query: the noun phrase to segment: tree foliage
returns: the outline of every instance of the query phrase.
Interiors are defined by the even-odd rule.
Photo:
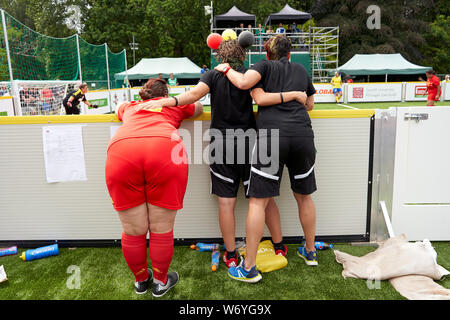
[[[81,32],[82,37],[91,43],[98,44],[108,43],[112,51],[117,52],[127,48],[128,66],[132,65],[132,53],[130,46],[133,35],[140,48],[136,52],[136,62],[145,57],[178,56],[186,56],[199,65],[209,64],[210,56],[205,41],[210,32],[209,16],[204,14],[204,6],[210,5],[211,0],[129,0],[125,1],[103,0],[0,0],[0,5],[18,20],[41,33],[56,37],[65,37],[77,32],[66,24],[71,13],[66,9],[73,4],[81,9],[83,28]],[[275,0],[213,0],[214,15],[225,13],[234,5],[243,11],[257,15],[257,23],[264,24],[269,14],[281,10],[286,3],[295,9],[311,13],[317,26],[340,26],[339,56],[341,65],[357,53],[400,53],[413,63],[432,66],[439,73],[449,72],[449,9],[448,0]],[[369,5],[378,5],[381,10],[381,29],[369,29],[366,24],[369,16],[367,9]]]

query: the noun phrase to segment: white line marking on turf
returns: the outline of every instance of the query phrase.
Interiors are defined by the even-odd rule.
[[[352,109],[359,110],[358,108],[349,106],[347,105],[341,104],[337,104],[337,105],[345,107]]]

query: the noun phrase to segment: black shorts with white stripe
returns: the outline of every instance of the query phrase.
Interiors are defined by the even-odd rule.
[[[247,195],[250,197],[265,198],[279,196],[281,180],[283,172],[284,164],[288,169],[292,191],[305,195],[311,194],[317,190],[314,171],[316,151],[313,137],[259,137],[253,149],[250,179]]]
[[[245,195],[247,192],[248,182],[250,174],[250,147],[255,141],[255,137],[247,138],[242,138],[212,139],[209,147],[213,149],[210,152],[211,193],[220,197],[229,198],[237,197],[238,192],[241,180],[244,186]]]
[[[211,193],[216,195],[220,197],[229,198],[233,198],[237,197],[238,192],[241,180],[244,186],[244,191],[246,195],[248,186],[250,173],[250,164],[235,165],[233,164],[210,164],[211,180]]]

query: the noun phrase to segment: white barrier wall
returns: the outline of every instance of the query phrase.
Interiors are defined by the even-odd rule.
[[[0,97],[0,116],[14,116],[13,97],[9,96],[3,96],[5,97]]]
[[[386,239],[387,225],[392,224],[390,233],[396,236],[404,233],[409,241],[428,239],[434,241],[450,241],[450,173],[448,166],[450,159],[450,149],[448,148],[450,108],[437,106],[432,108],[423,107],[406,107],[392,108],[385,110],[376,110],[374,137],[374,183],[372,187],[371,240],[376,241]]]
[[[120,125],[115,115],[82,115],[72,116],[0,117],[0,136],[9,138],[0,140],[0,219],[0,241],[19,240],[84,240],[121,239],[121,226],[108,194],[104,175],[105,171],[106,149],[111,136],[111,129]],[[315,171],[318,189],[313,195],[317,211],[317,236],[352,237],[356,239],[368,239],[367,221],[368,215],[367,203],[369,188],[368,177],[369,169],[370,129],[373,110],[340,110],[336,111],[314,111],[310,113],[314,130],[317,153]],[[177,216],[174,232],[175,238],[220,238],[217,199],[210,194],[210,176],[209,165],[201,161],[203,150],[208,144],[205,133],[210,124],[210,114],[204,114],[195,121],[185,121],[181,127],[191,133],[193,141],[185,143],[192,156],[189,168],[189,179],[183,208]],[[52,126],[62,128],[75,125],[81,127],[87,181],[47,183],[43,146],[43,127]],[[298,216],[298,209],[290,188],[288,173],[285,168],[281,188],[281,196],[275,198],[281,213],[283,236],[297,237],[303,235]],[[249,204],[240,190],[236,213],[236,237],[245,237],[245,221]]]

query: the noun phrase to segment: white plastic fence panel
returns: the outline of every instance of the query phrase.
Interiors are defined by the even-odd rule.
[[[414,108],[398,108],[397,117],[397,128],[395,158],[392,222],[396,234],[405,233],[409,240],[422,240],[426,238],[432,240],[450,240],[450,149],[449,145],[450,137],[450,108],[442,107],[418,107]],[[415,120],[416,117],[422,117],[422,120]]]

